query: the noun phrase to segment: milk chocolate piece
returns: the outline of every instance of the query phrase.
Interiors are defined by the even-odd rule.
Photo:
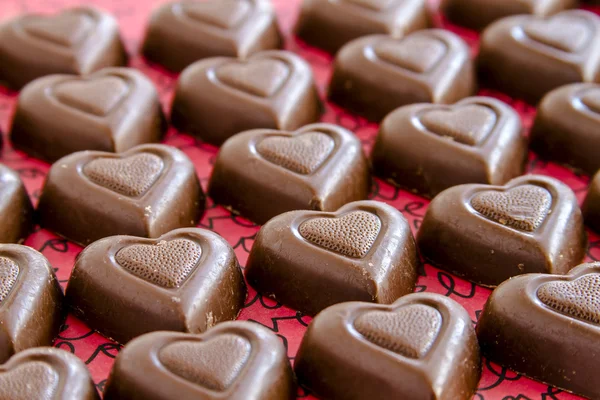
[[[483,84],[499,90],[513,97],[519,97],[533,103],[537,102],[548,92],[562,85],[579,82],[593,82],[598,80],[600,64],[600,17],[590,12],[579,10],[572,10],[562,12],[548,18],[525,15],[504,18],[489,26],[482,34],[478,62],[479,74]]]
[[[584,202],[582,206],[582,210],[585,222],[588,226],[597,231],[600,232],[600,172],[593,176],[595,177],[591,180],[589,189],[586,197]]]
[[[576,7],[578,4],[578,0],[503,0],[499,1],[495,0],[443,0],[441,4],[441,10],[450,22],[472,29],[481,30],[496,20],[513,15],[524,14],[531,14],[536,16],[545,17],[567,9]]]
[[[180,400],[217,400],[221,399],[240,400],[295,400],[295,384],[291,367],[281,340],[269,330],[255,323],[244,321],[222,323],[200,335],[164,332],[151,333],[131,341],[118,355],[105,389],[104,400],[170,400],[175,397]]]
[[[171,119],[174,126],[180,131],[190,133],[211,144],[220,145],[231,136],[246,130],[262,128],[289,130],[297,129],[306,124],[318,121],[321,115],[322,107],[309,64],[299,57],[288,51],[267,51],[256,54],[245,61],[223,57],[207,59],[193,64],[180,75],[173,101]]]
[[[222,237],[210,231],[196,228],[185,228],[172,231],[156,239],[150,239],[128,236],[114,236],[100,240],[87,247],[78,257],[67,287],[66,298],[74,314],[103,335],[120,343],[124,343],[139,335],[156,330],[166,330],[197,333],[202,332],[219,322],[236,318],[245,301],[246,289],[242,274],[233,249]]]
[[[321,398],[345,400],[364,400],[412,399],[416,400],[443,399],[470,400],[476,390],[481,371],[478,342],[469,315],[458,303],[442,295],[430,293],[421,293],[404,296],[391,305],[375,305],[367,303],[353,302],[335,305],[320,313],[311,323],[302,341],[294,366],[299,382],[306,386]]]
[[[190,1],[183,1],[166,4],[155,10],[150,19],[141,51],[146,58],[171,70],[180,71],[196,61],[209,57],[224,56],[245,58],[259,51],[282,48],[283,42],[274,11],[269,0],[209,0],[204,2]]]
[[[417,30],[427,28],[430,24],[426,0],[341,0],[337,1],[323,0],[304,0],[298,21],[295,28],[297,36],[308,43],[332,53],[334,53],[348,42],[363,36],[375,34],[388,34],[394,37],[400,37]]]
[[[14,89],[19,89],[34,79],[51,74],[88,74],[106,67],[127,65],[127,55],[120,37],[117,21],[111,15],[89,7],[69,8],[55,15],[25,14],[0,25],[0,82]]]
[[[522,174],[527,160],[527,142],[521,133],[522,127],[519,116],[511,107],[501,101],[486,97],[470,97],[451,106],[420,104],[402,107],[388,115],[382,122],[372,155],[373,166],[376,174],[412,191],[431,197],[452,186],[469,183],[483,183],[499,185]]]
[[[137,70],[126,68],[107,68],[85,77],[78,77],[70,75],[53,75],[37,79],[26,86],[20,94],[12,124],[11,139],[14,146],[34,156],[52,162],[76,151],[93,150],[112,152],[122,152],[137,145],[160,141],[167,129],[166,121],[154,86],[150,80]]]
[[[40,347],[25,351],[14,356],[7,362],[0,366],[0,398],[5,400],[101,400],[85,364],[76,356],[66,351],[50,347]]]
[[[16,243],[24,241],[33,227],[33,216],[34,212],[32,204],[25,188],[18,174],[14,171],[0,163],[0,243]]]
[[[30,247],[13,244],[0,244],[0,321],[2,321],[0,333],[0,362],[5,362],[14,354],[32,347],[45,346],[50,346],[58,333],[66,314],[63,307],[63,295],[53,270],[47,259],[40,253]],[[0,382],[0,399],[14,398],[2,396],[3,386]],[[31,397],[27,399],[33,399],[38,397]]]
[[[366,199],[370,189],[369,165],[360,142],[350,131],[333,124],[311,124],[291,133],[273,130],[253,130],[234,136],[223,145],[217,157],[207,191],[214,201],[260,224],[284,212],[301,209],[311,209],[331,212],[349,202]]]
[[[542,273],[565,274],[584,259],[587,244],[582,215],[575,196],[571,189],[556,179],[538,175],[527,175],[510,181],[504,186],[497,186],[474,184],[457,186],[446,190],[435,197],[429,206],[417,236],[417,242],[422,256],[436,266],[484,286],[496,286],[505,280],[520,274],[535,272]]]
[[[600,308],[598,302],[600,295],[600,263],[582,265],[574,269],[566,276],[530,274],[509,280],[498,287],[489,298],[477,325],[477,332],[482,354],[492,361],[532,378],[568,391],[593,399],[600,399],[600,387],[597,383],[597,371],[600,366]]]
[[[312,315],[333,304],[352,300],[388,304],[402,296],[414,291],[419,263],[415,242],[408,223],[400,212],[384,203],[373,201],[361,201],[347,204],[335,212],[294,211],[275,217],[262,227],[255,240],[245,270],[248,283],[262,293],[272,297],[281,303],[307,314]]]
[[[600,162],[596,151],[600,146],[600,138],[597,133],[600,129],[600,85],[594,84],[573,84],[558,88],[547,94],[539,105],[534,124],[530,134],[531,148],[542,158],[568,165],[592,175],[600,168]]]
[[[378,122],[387,114],[400,106],[424,102],[450,104],[475,93],[476,87],[473,64],[470,59],[468,46],[460,37],[448,31],[435,29],[417,31],[401,39],[383,35],[373,35],[357,39],[344,46],[336,56],[333,75],[329,87],[329,99],[352,112]]]

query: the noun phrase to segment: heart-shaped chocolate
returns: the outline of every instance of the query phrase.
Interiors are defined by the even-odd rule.
[[[471,206],[478,212],[487,218],[503,225],[528,232],[533,232],[541,225],[550,210],[552,202],[552,197],[548,190],[538,186],[532,185],[525,185],[513,188],[505,192],[489,191],[483,192],[475,195],[471,201]]]
[[[308,132],[292,137],[270,136],[260,141],[256,147],[259,154],[266,159],[271,162],[289,170],[300,174],[307,175],[312,173],[321,166],[334,149],[335,144],[333,139],[329,135],[319,132]]]
[[[8,258],[4,257],[0,257],[0,303],[6,298],[11,291],[17,280],[19,273],[19,268],[17,264],[12,260]]]
[[[239,336],[231,334],[225,334],[204,342],[192,341],[182,341],[167,345],[160,351],[159,356],[161,363],[171,372],[191,382],[211,390],[224,391],[231,385],[238,376],[248,360],[251,353],[251,345],[247,340]]]
[[[600,113],[600,88],[591,89],[586,91],[584,95],[580,98],[582,103],[592,111],[596,113]]]
[[[361,258],[365,257],[373,245],[379,234],[381,227],[381,220],[374,214],[364,211],[354,211],[340,217],[330,218],[314,218],[302,223],[298,229],[301,236],[308,241],[316,245],[348,257],[357,258]]]
[[[23,24],[25,31],[38,38],[66,47],[71,47],[86,37],[94,26],[94,22],[90,16],[83,13],[66,12],[55,16],[39,17],[33,17],[29,19]]]
[[[565,52],[573,53],[583,48],[587,43],[592,35],[590,29],[585,20],[567,15],[561,15],[545,20],[532,20],[523,27],[524,32],[532,39],[538,42]]]
[[[537,291],[537,295],[540,300],[549,307],[559,312],[581,320],[597,324],[600,324],[600,274],[588,274],[572,281],[554,281],[543,284]]]
[[[0,399],[21,400],[54,400],[59,383],[59,377],[49,364],[39,361],[33,361],[19,366],[11,370],[0,373]]]
[[[409,358],[423,358],[431,348],[437,337],[442,325],[442,316],[435,308],[420,304],[406,306],[394,311],[370,311],[358,317],[354,323],[355,329],[368,340],[376,345]]]
[[[83,169],[84,174],[93,182],[112,191],[131,197],[137,197],[142,195],[150,188],[160,175],[163,168],[163,162],[159,156],[149,153],[141,153],[124,158],[99,158],[92,161],[85,165]]]
[[[382,11],[388,8],[395,0],[344,0],[349,3],[350,3],[375,11]]]
[[[98,116],[104,116],[110,112],[126,95],[129,90],[127,83],[121,78],[114,76],[102,76],[98,78],[89,80],[80,80],[64,81],[60,83],[53,88],[53,92],[57,99],[70,106],[91,114]]]
[[[421,123],[425,126],[426,129],[441,136],[448,137],[460,143],[473,146],[477,144],[487,137],[494,127],[496,122],[496,113],[490,108],[476,104],[471,104],[449,110],[434,110],[425,112],[420,118]]]
[[[434,67],[443,58],[447,51],[447,46],[440,40],[434,38],[423,36],[409,36],[402,41],[390,40],[385,40],[376,44],[374,50],[377,57],[388,62],[416,73],[425,73]]]
[[[138,244],[129,246],[122,249],[116,254],[116,261],[125,269],[131,273],[147,281],[166,288],[175,288],[180,286],[194,270],[200,259],[202,254],[201,248],[196,242],[186,239],[177,239],[168,241],[161,241],[153,245]]]
[[[268,59],[261,59],[242,64],[237,62],[223,65],[216,70],[216,76],[222,82],[239,90],[247,92],[256,96],[265,97],[270,97],[280,89],[290,74],[289,68],[283,61]]]
[[[216,0],[218,1],[196,2],[187,2],[182,4],[183,10],[188,16],[201,22],[207,23],[223,29],[229,29],[239,24],[250,11],[251,6],[247,0]]]

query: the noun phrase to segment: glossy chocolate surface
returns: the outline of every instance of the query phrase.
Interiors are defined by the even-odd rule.
[[[424,104],[419,104],[401,107],[390,114],[383,120],[372,154],[373,167],[376,174],[412,191],[430,197],[452,186],[469,183],[503,184],[523,173],[527,156],[527,143],[522,134],[522,125],[518,114],[508,105],[498,100],[487,97],[469,97],[451,106]]]
[[[586,253],[587,242],[582,215],[573,191],[558,180],[540,175],[527,175],[508,182],[505,186],[480,185],[476,184],[456,186],[441,193],[431,201],[417,236],[417,242],[422,256],[434,265],[479,284],[486,286],[495,286],[507,279],[525,273],[541,273],[564,274],[582,261]]]
[[[28,236],[34,225],[33,220],[34,210],[30,199],[18,173],[0,163],[0,243],[20,243]]]
[[[527,376],[568,391],[594,399],[600,398],[600,387],[597,383],[597,371],[600,366],[598,358],[600,351],[600,317],[598,301],[600,297],[600,263],[580,265],[566,276],[530,274],[512,279],[499,286],[490,296],[477,325],[477,332],[482,354],[492,361]]]
[[[119,354],[106,386],[104,400],[172,400],[174,395],[181,400],[215,400],[219,399],[242,400],[295,400],[295,382],[285,348],[279,338],[269,330],[255,323],[244,321],[222,323],[200,335],[166,332],[158,332],[147,334],[129,343]]]
[[[299,382],[305,385],[321,398],[345,400],[379,399],[448,400],[470,400],[475,392],[481,372],[477,339],[468,313],[456,302],[439,294],[421,293],[404,296],[391,305],[377,305],[359,302],[338,304],[323,311],[311,323],[302,341],[294,366]]]
[[[242,133],[231,138],[222,147],[217,157],[209,184],[208,193],[214,201],[255,222],[261,224],[284,212],[302,209],[311,209],[325,211],[334,211],[348,202],[366,199],[370,189],[369,165],[358,138],[344,128],[330,124],[312,124],[293,132],[270,130],[255,130]]]
[[[127,55],[120,37],[117,21],[111,15],[90,7],[77,7],[64,10],[56,15],[25,14],[0,25],[0,83],[15,89],[19,89],[34,79],[51,74],[88,74],[106,67],[127,65]]]
[[[5,400],[101,400],[85,364],[76,356],[66,351],[50,347],[39,347],[25,351],[14,356],[7,362],[0,366],[0,398]]]
[[[203,60],[192,65],[180,75],[173,101],[171,119],[174,126],[180,131],[190,133],[211,144],[220,145],[231,136],[247,130],[263,128],[289,130],[297,129],[305,125],[319,120],[322,108],[310,66],[304,60],[290,52],[284,51],[267,51],[256,54],[247,60],[220,57]]]
[[[548,92],[560,86],[572,83],[598,81],[600,66],[600,17],[590,12],[581,10],[571,10],[562,12],[546,18],[527,15],[523,15],[504,18],[489,26],[482,34],[478,59],[478,71],[482,84],[498,89],[512,97],[522,98],[532,103],[536,103]]]
[[[590,183],[587,195],[582,206],[582,211],[585,223],[594,230],[600,232],[600,173],[597,173],[593,178]]]
[[[246,296],[246,288],[237,259],[230,245],[220,236],[210,231],[196,228],[174,230],[156,239],[150,239],[128,236],[114,236],[100,240],[87,247],[77,258],[66,292],[67,301],[74,314],[103,335],[120,343],[125,343],[135,337],[151,331],[164,330],[199,333],[222,321],[235,319],[243,306]]]
[[[209,0],[204,2],[190,1],[182,1],[165,4],[154,11],[149,22],[141,51],[147,59],[174,71],[180,71],[196,61],[209,57],[224,56],[245,58],[259,51],[282,48],[283,39],[278,26],[275,13],[269,0]]]
[[[104,237],[121,234],[155,238],[176,228],[196,226],[204,210],[204,195],[193,164],[185,154],[174,147],[156,144],[138,146],[120,154],[92,151],[78,152],[65,157],[54,163],[46,179],[37,209],[41,226],[77,243],[85,245]]]
[[[52,267],[43,255],[30,247],[13,244],[0,244],[0,321],[2,321],[0,332],[0,362],[5,362],[14,354],[29,348],[41,346],[51,346],[64,320],[66,313],[63,306],[63,294],[56,278]],[[0,395],[2,392],[2,386],[0,382]]]
[[[313,315],[333,304],[352,300],[389,304],[399,297],[412,292],[415,285],[419,263],[415,242],[408,223],[399,211],[381,202],[361,201],[347,204],[333,213],[309,211],[294,211],[275,217],[262,227],[255,240],[245,270],[247,282],[260,292],[273,298],[279,302],[309,315]]]
[[[567,85],[554,90],[546,95],[539,105],[534,124],[530,133],[530,147],[542,158],[568,165],[592,175],[600,169],[600,163],[596,149],[600,148],[600,89],[600,85],[588,83]]]
[[[448,31],[435,29],[417,31],[401,39],[385,35],[375,35],[359,38],[345,45],[336,55],[333,74],[329,87],[329,99],[352,112],[377,122],[384,118],[386,114],[401,106],[424,102],[450,104],[475,93],[476,87],[473,64],[470,58],[468,45],[459,37]]]
[[[85,77],[78,77],[70,75],[53,75],[40,78],[27,85],[20,94],[12,124],[11,141],[15,147],[39,158],[52,162],[74,152],[85,150],[94,150],[110,152],[123,152],[137,145],[160,141],[167,129],[166,121],[154,86],[150,80],[137,70],[126,68],[107,68]]]
[[[430,24],[426,0],[304,0],[296,26],[295,31],[298,37],[309,44],[323,49],[329,52],[334,53],[347,43],[359,37],[375,34],[387,34],[398,38],[417,30],[427,28]]]

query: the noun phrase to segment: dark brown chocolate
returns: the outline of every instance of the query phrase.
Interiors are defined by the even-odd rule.
[[[196,61],[209,57],[224,56],[245,58],[259,51],[282,48],[283,38],[279,30],[275,12],[269,0],[210,0],[201,2],[187,0],[163,5],[152,14],[142,47],[142,53],[147,59],[160,64],[171,70],[180,71]]]
[[[285,348],[279,338],[269,330],[255,323],[244,321],[222,323],[201,335],[197,335],[169,332],[158,332],[147,334],[129,343],[118,355],[105,388],[104,400],[170,400],[175,397],[180,400],[217,400],[221,399],[240,400],[295,400],[295,382]]]
[[[298,37],[310,44],[323,49],[329,52],[334,53],[347,43],[359,37],[375,34],[386,34],[396,37],[401,37],[414,31],[427,28],[430,24],[427,0],[304,0],[302,6],[299,18],[295,27],[295,31]]]
[[[593,82],[598,79],[600,70],[600,17],[590,12],[582,10],[572,10],[562,12],[547,18],[528,15],[522,15],[504,18],[489,26],[482,34],[478,59],[478,67],[481,83],[504,92],[510,96],[522,98],[532,103],[536,103],[548,92],[562,85],[579,82]]]
[[[5,362],[14,354],[29,348],[41,346],[50,346],[58,333],[66,314],[63,305],[63,295],[51,265],[43,255],[30,247],[13,244],[0,244],[0,321],[2,321],[0,333],[0,362]],[[2,393],[2,384],[0,384],[0,394]],[[0,395],[2,399],[8,398]]]
[[[333,213],[306,211],[294,211],[275,217],[262,227],[255,240],[245,268],[247,282],[260,292],[273,298],[279,302],[307,314],[313,315],[333,304],[352,300],[388,304],[414,290],[419,262],[415,242],[408,223],[400,212],[384,203],[372,201],[361,201],[347,204]]]
[[[391,305],[375,305],[367,303],[353,302],[335,305],[320,313],[311,323],[303,339],[296,359],[294,368],[299,381],[321,398],[345,400],[438,399],[471,400],[475,391],[481,374],[479,348],[469,315],[458,303],[442,295],[430,293],[420,293],[404,296]]]
[[[600,387],[597,383],[597,371],[599,367],[600,341],[600,263],[582,265],[574,269],[566,276],[530,274],[512,279],[499,286],[489,298],[477,325],[477,333],[482,353],[489,360],[550,385],[593,399],[600,399]]]
[[[582,211],[585,223],[595,231],[600,232],[600,172],[593,177],[590,183],[587,195],[582,206]]]
[[[0,163],[0,243],[19,243],[24,241],[33,228],[33,218],[34,212],[32,204],[24,185],[19,176],[16,172]]]
[[[564,274],[582,261],[586,254],[587,240],[582,217],[575,195],[569,187],[555,179],[538,175],[527,175],[508,182],[505,186],[497,186],[473,184],[453,187],[437,195],[430,204],[417,236],[417,242],[422,256],[434,265],[482,285],[495,286],[508,279],[517,275],[534,272],[543,273]]]
[[[522,127],[519,116],[510,106],[498,100],[487,97],[470,97],[451,106],[419,104],[402,107],[388,115],[382,122],[372,154],[373,167],[376,174],[412,191],[430,197],[452,186],[469,183],[482,183],[501,185],[523,173],[527,156],[527,143],[522,134]]]
[[[100,240],[85,248],[77,259],[67,287],[66,299],[74,314],[103,335],[120,343],[125,343],[135,337],[151,331],[166,330],[197,333],[203,332],[219,322],[235,319],[243,306],[246,296],[246,288],[238,261],[232,248],[222,237],[210,231],[196,228],[176,229],[154,240],[129,236],[114,236]]]
[[[40,347],[25,351],[14,356],[7,362],[0,366],[0,398],[4,400],[101,400],[85,364],[76,356],[66,351],[50,347]]]
[[[176,228],[196,226],[204,210],[204,195],[192,162],[184,153],[174,147],[156,144],[138,146],[119,154],[94,151],[77,152],[58,160],[51,168],[43,188],[38,207],[38,212],[41,226],[77,243],[86,245],[100,238],[120,234],[155,238]]]
[[[213,200],[257,223],[261,224],[284,212],[302,209],[311,209],[325,211],[334,211],[348,202],[366,199],[370,189],[369,165],[360,142],[350,131],[333,124],[311,124],[295,132],[286,132],[271,130],[255,130],[242,133],[231,138],[222,147],[217,157],[210,181],[208,191]]]
[[[25,14],[0,25],[0,82],[14,89],[19,89],[34,79],[51,74],[88,74],[106,67],[127,65],[127,55],[120,37],[117,20],[111,15],[90,7],[77,7],[67,9],[56,15]]]

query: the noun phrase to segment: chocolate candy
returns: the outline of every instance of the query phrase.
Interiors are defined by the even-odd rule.
[[[489,298],[477,325],[477,332],[482,354],[492,361],[525,375],[565,390],[594,399],[600,398],[600,387],[597,383],[597,371],[600,366],[598,358],[600,351],[600,316],[598,300],[600,296],[600,263],[582,265],[574,269],[566,276],[531,274],[512,279],[499,286]]]
[[[577,7],[578,0],[504,0],[500,1],[492,0],[444,0],[441,4],[441,10],[451,22],[460,25],[473,29],[480,30],[495,21],[504,17],[521,14],[530,14],[543,17],[548,16],[567,9]]]
[[[7,362],[0,366],[0,398],[5,400],[101,400],[85,364],[76,356],[63,350],[49,347],[41,347],[28,350],[14,356]]]
[[[589,189],[586,197],[584,202],[582,206],[582,210],[584,218],[585,223],[593,229],[600,232],[600,173],[597,173],[591,181]]]
[[[20,94],[11,129],[11,140],[14,146],[34,156],[52,162],[73,152],[84,150],[95,150],[111,152],[122,152],[140,144],[160,141],[167,129],[166,121],[161,108],[156,90],[151,81],[138,71],[126,68],[107,68],[85,77],[77,77],[69,75],[54,75],[40,78],[27,85]]]
[[[469,48],[463,40],[449,31],[433,29],[418,31],[400,39],[384,35],[373,35],[354,40],[343,47],[336,56],[333,75],[329,87],[329,99],[354,113],[364,116],[370,120],[379,121],[387,114],[397,108],[408,104],[428,102],[450,104],[475,93],[476,86],[473,65],[469,57]]]
[[[281,303],[307,314],[313,315],[333,304],[353,300],[387,304],[414,290],[419,262],[414,239],[408,223],[400,212],[384,203],[372,201],[362,201],[347,204],[334,213],[307,211],[294,211],[275,217],[262,227],[255,240],[245,270],[248,283],[262,293],[272,297]]]
[[[12,243],[23,242],[33,228],[33,216],[34,212],[33,207],[26,190],[18,174],[14,171],[0,163],[0,243]]]
[[[426,0],[343,0],[339,1],[319,0],[304,0],[298,21],[295,28],[297,36],[308,43],[330,52],[334,53],[346,43],[359,37],[374,34],[388,34],[396,37],[400,37],[417,30],[427,28],[430,24]]]
[[[600,85],[592,84],[573,84],[558,88],[547,94],[539,105],[534,124],[530,133],[531,147],[540,157],[568,165],[593,175],[600,167],[600,161],[595,150],[600,146],[600,138],[597,138],[597,133],[600,128]]]
[[[486,97],[470,97],[451,106],[420,104],[402,107],[388,115],[383,121],[373,150],[372,159],[374,169],[376,174],[412,191],[431,197],[452,186],[469,183],[503,184],[523,173],[527,156],[527,143],[521,133],[522,127],[519,116],[511,107],[500,101]]]
[[[188,157],[176,148],[164,145],[140,145],[120,154],[92,151],[78,152],[58,160],[51,168],[43,188],[38,207],[41,226],[75,242],[85,245],[104,237],[119,234],[125,234],[154,238],[177,228],[195,226],[204,211],[204,195],[196,174],[194,166]]]
[[[210,181],[208,191],[213,200],[257,223],[264,223],[275,216],[291,210],[306,209],[333,211],[349,202],[367,198],[370,188],[369,166],[360,142],[350,131],[332,124],[311,124],[291,133],[273,130],[253,130],[234,136],[223,145],[217,157]]]
[[[211,144],[219,145],[233,135],[246,130],[261,128],[289,130],[297,129],[306,124],[318,121],[322,108],[314,82],[310,66],[298,56],[286,51],[267,51],[255,55],[244,61],[225,57],[207,59],[193,64],[182,73],[178,81],[172,108],[171,121],[178,130],[190,133]]]
[[[439,294],[420,293],[405,296],[391,305],[375,305],[367,303],[353,302],[335,305],[320,313],[311,323],[302,341],[294,366],[299,381],[322,398],[343,400],[382,399],[443,399],[470,400],[475,392],[481,372],[479,350],[471,320],[467,312],[456,302]]]
[[[221,323],[202,335],[163,332],[150,333],[132,341],[119,353],[106,385],[104,400],[172,400],[174,395],[181,400],[215,400],[219,399],[242,400],[295,400],[295,383],[285,347],[277,336],[267,329],[255,323],[241,321]]]
[[[6,362],[13,354],[32,347],[51,345],[64,320],[65,314],[63,307],[63,295],[53,270],[47,259],[40,253],[29,247],[15,244],[0,244],[0,321],[2,321],[2,332],[0,336],[0,362]],[[14,399],[0,395],[1,399]],[[0,382],[0,394],[4,387]],[[38,397],[28,397],[33,399]]]
[[[77,7],[68,9],[56,15],[25,14],[0,25],[0,82],[14,89],[19,89],[31,81],[44,75],[65,73],[70,74],[88,74],[105,67],[127,65],[127,55],[120,37],[117,22],[111,15],[89,7]]]
[[[227,56],[244,58],[263,50],[282,48],[283,39],[279,31],[275,13],[269,0],[209,0],[204,2],[182,1],[163,5],[152,14],[141,50],[146,58],[171,70],[180,71],[197,60],[218,56]]]
[[[246,291],[241,270],[233,250],[223,238],[211,231],[195,228],[176,229],[154,240],[128,236],[114,236],[100,240],[87,247],[77,258],[66,292],[67,301],[74,313],[91,327],[106,336],[120,343],[124,343],[139,335],[156,330],[167,330],[198,333],[204,331],[219,322],[236,318],[244,303]]]
[[[453,187],[437,195],[430,204],[417,236],[417,242],[422,256],[434,265],[482,285],[494,286],[513,276],[531,272],[565,274],[584,259],[587,243],[582,216],[575,196],[571,189],[556,179],[535,175],[527,175],[510,181],[504,186],[496,186],[472,184]]]
[[[500,90],[513,97],[519,97],[533,103],[537,102],[548,92],[562,85],[579,82],[592,82],[596,80],[600,70],[600,18],[593,13],[581,10],[571,10],[562,12],[547,18],[525,15],[504,18],[489,26],[483,33],[480,43],[480,51],[478,59],[479,74],[484,84]]]

